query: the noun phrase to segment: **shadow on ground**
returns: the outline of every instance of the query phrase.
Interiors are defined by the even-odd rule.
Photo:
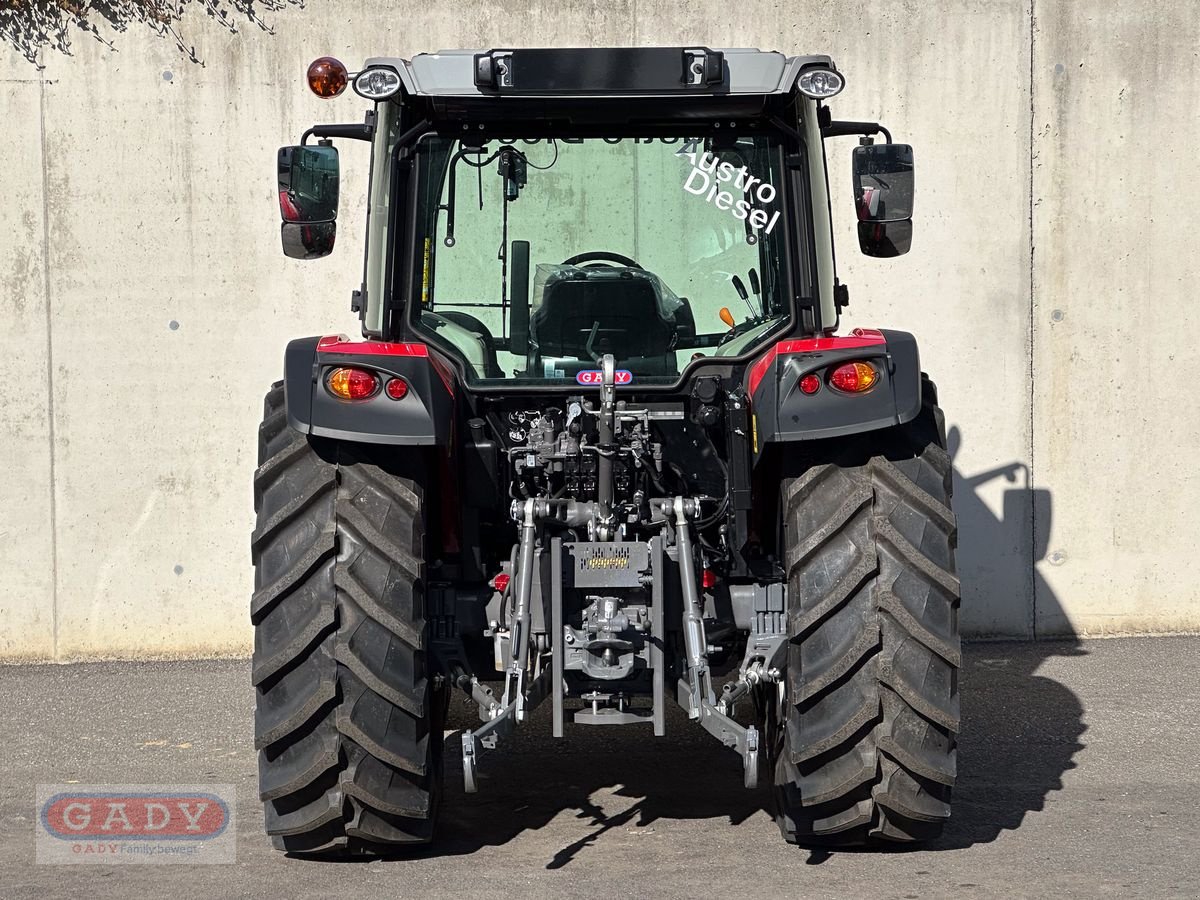
[[[1062,774],[1075,767],[1085,727],[1081,701],[1068,687],[1038,672],[1048,658],[1086,655],[1077,635],[1061,633],[1069,619],[1036,564],[1046,558],[1053,511],[1051,490],[1031,486],[1028,466],[1020,461],[969,476],[955,466],[954,505],[960,528],[960,568],[1011,582],[1011,573],[1002,570],[1021,558],[1020,570],[1027,583],[1013,585],[1014,604],[1030,636],[1041,637],[1040,623],[1054,623],[1059,632],[1054,638],[1022,643],[977,643],[967,648],[962,689],[962,721],[954,815],[937,847],[963,847],[995,840],[1003,831],[1018,828],[1028,813],[1042,810],[1049,795],[1062,788]],[[981,488],[998,480],[1004,486],[1000,516],[981,497]],[[964,437],[956,426],[948,433],[948,449],[957,460]]]
[[[469,854],[486,845],[502,845],[526,831],[541,829],[563,811],[587,822],[592,830],[584,837],[558,850],[545,864],[550,870],[567,866],[608,831],[649,827],[659,820],[716,820],[714,827],[740,827],[753,818],[770,816],[770,790],[747,791],[741,786],[740,759],[688,722],[682,711],[672,710],[666,738],[655,741],[645,729],[568,727],[568,738],[558,742],[549,736],[548,709],[541,708],[531,723],[481,758],[481,791],[471,796],[462,793],[459,733],[450,736],[446,746],[447,795],[439,840],[432,855]],[[929,850],[957,849],[992,841],[1043,808],[1049,795],[1062,788],[1063,774],[1074,767],[1084,729],[1082,703],[1069,688],[1037,672],[1047,658],[1085,654],[1076,638],[1049,641],[976,643],[965,646],[961,685],[962,729],[953,817],[944,835]],[[1014,549],[1027,560],[1031,546],[1036,561],[1045,555],[1035,536],[1049,534],[1050,492],[1029,486],[1026,465],[1018,462],[969,477],[955,470],[955,504],[961,531],[976,557],[972,564],[984,571],[1012,564]],[[1033,598],[1037,596],[1038,614],[1055,620],[1057,600],[1027,561],[1028,581],[1013,606],[1027,606],[1030,628],[1035,620]],[[979,488],[999,477],[1014,485],[1004,491],[1003,516],[996,516],[978,495]],[[472,711],[454,700],[451,727],[473,727]],[[952,428],[949,448],[955,454],[962,436]],[[807,861],[820,864],[829,854],[813,851]],[[989,562],[977,557],[990,551],[997,557]]]

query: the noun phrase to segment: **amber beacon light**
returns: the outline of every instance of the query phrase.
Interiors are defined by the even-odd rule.
[[[325,56],[317,59],[310,64],[307,71],[307,79],[309,86],[313,93],[322,98],[334,98],[344,91],[348,83],[348,72],[344,64],[334,57]]]

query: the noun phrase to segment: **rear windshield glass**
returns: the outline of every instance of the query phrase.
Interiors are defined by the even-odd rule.
[[[466,362],[471,380],[514,384],[588,383],[602,354],[614,354],[621,377],[643,383],[670,383],[696,357],[739,355],[789,318],[783,248],[786,217],[780,154],[774,138],[756,136],[721,141],[680,137],[527,139],[468,146],[450,138],[426,138],[418,150],[418,250],[421,255],[418,327],[437,336]]]

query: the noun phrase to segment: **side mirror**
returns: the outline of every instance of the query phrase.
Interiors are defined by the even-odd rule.
[[[912,228],[911,222],[914,189],[913,154],[911,145],[889,144],[859,146],[854,149],[852,159],[854,190],[860,248],[865,255],[877,257],[893,257],[908,252],[911,246]]]
[[[278,152],[278,195],[282,220],[281,235],[283,250],[288,257],[304,259],[324,257],[332,251],[336,234],[336,219],[339,195],[339,160],[336,148],[324,145],[283,147]]]
[[[864,255],[880,258],[896,257],[908,252],[911,246],[912,232],[911,219],[892,222],[858,222],[858,235],[861,251]]]

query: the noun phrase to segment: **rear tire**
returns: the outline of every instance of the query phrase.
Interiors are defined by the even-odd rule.
[[[956,772],[956,739],[959,723],[958,676],[960,649],[958,626],[959,584],[955,571],[956,523],[950,506],[952,469],[933,385],[927,382],[925,408],[913,423],[863,437],[853,446],[842,446],[837,458],[784,481],[782,503],[789,588],[789,649],[785,697],[771,730],[777,821],[787,841],[815,846],[859,846],[880,841],[919,842],[937,837],[950,813],[950,795]]]
[[[265,803],[266,829],[278,849],[297,853],[370,854],[432,839],[440,792],[443,698],[434,694],[427,674],[421,468],[411,457],[395,462],[375,448],[306,438],[287,425],[282,385],[277,383],[267,396],[259,438],[259,465],[254,480],[257,526],[251,542],[256,584],[250,613],[255,627],[252,679],[256,689],[255,735],[259,758],[260,797]]]

